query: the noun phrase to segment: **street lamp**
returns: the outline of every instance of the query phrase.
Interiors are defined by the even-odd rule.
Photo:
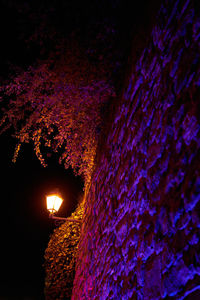
[[[50,215],[52,215],[58,211],[63,201],[63,199],[57,194],[50,194],[52,195],[48,195],[46,196],[47,206],[48,211],[49,209]]]
[[[54,216],[54,215],[59,209],[63,201],[63,200],[59,194],[57,193],[53,193],[51,194],[46,196],[47,208],[49,212],[49,218],[50,218],[54,220],[58,223],[62,223],[66,221],[74,222],[79,223],[80,223],[83,221],[70,218],[66,218],[58,217]]]

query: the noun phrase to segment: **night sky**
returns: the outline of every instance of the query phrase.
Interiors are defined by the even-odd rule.
[[[59,188],[65,200],[60,210],[59,216],[69,216],[75,208],[77,203],[81,196],[82,190],[82,183],[79,177],[74,177],[72,171],[67,171],[61,166],[57,162],[55,158],[50,160],[49,166],[46,169],[41,166],[30,145],[26,145],[20,154],[16,164],[11,163],[12,153],[14,146],[14,142],[7,135],[0,138],[1,146],[1,202],[2,206],[1,211],[1,263],[0,286],[0,299],[43,299],[44,277],[44,270],[42,266],[44,262],[44,252],[48,242],[50,235],[55,227],[53,221],[48,218],[48,213],[46,209],[45,195],[55,188]]]
[[[48,219],[48,213],[46,209],[45,194],[58,187],[64,199],[64,201],[59,212],[59,216],[67,217],[71,215],[82,195],[83,183],[79,177],[74,177],[72,170],[65,170],[63,166],[58,164],[58,158],[53,154],[48,160],[48,167],[43,168],[36,156],[31,145],[24,145],[15,164],[11,163],[17,139],[12,138],[13,132],[9,131],[0,135],[0,151],[1,179],[0,183],[1,191],[1,260],[0,285],[0,300],[44,299],[44,253],[51,235],[55,226],[52,220]],[[15,67],[25,69],[37,59],[44,59],[55,45],[48,36],[50,30],[60,38],[67,35],[81,24],[83,24],[87,14],[87,9],[69,1],[60,1],[60,6],[54,1],[49,1],[47,6],[44,1],[16,1],[0,1],[0,22],[1,34],[0,77],[1,81],[9,78]],[[42,23],[46,24],[47,39],[40,46],[40,37],[33,43],[28,41],[29,37],[38,32]],[[64,14],[63,3],[66,3],[67,7]]]
[[[12,159],[16,142],[10,131],[0,135],[1,154],[0,158],[1,176],[1,245],[0,300],[15,299],[44,299],[43,293],[44,285],[44,271],[43,267],[44,259],[44,252],[54,227],[53,221],[48,219],[48,213],[46,209],[45,195],[54,188],[59,188],[65,200],[58,216],[69,216],[76,206],[81,196],[83,184],[80,178],[74,176],[72,170],[66,170],[58,164],[57,156],[53,155],[49,159],[47,168],[43,168],[34,153],[32,145],[23,146],[16,163],[12,164]],[[79,2],[71,1],[19,1],[6,1],[0,0],[1,51],[0,60],[1,67],[0,74],[0,80],[8,79],[13,66],[25,68],[30,65],[37,59],[46,58],[49,50],[55,46],[48,36],[40,48],[40,43],[27,42],[30,35],[41,29],[40,24],[44,21],[49,31],[56,33],[59,37],[66,36],[75,29],[85,26],[96,19],[109,18],[115,17],[120,32],[121,48],[127,48],[127,44],[121,44],[130,37],[128,29],[131,23],[136,30],[138,24],[147,23],[148,6],[144,10],[144,1],[135,2],[134,10],[130,11],[130,3],[134,1],[127,1],[122,5],[123,1],[102,1],[100,6],[94,1]]]

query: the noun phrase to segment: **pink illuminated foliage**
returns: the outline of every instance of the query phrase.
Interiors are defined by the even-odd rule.
[[[102,121],[100,111],[105,102],[115,95],[114,90],[107,78],[108,70],[109,65],[91,61],[86,52],[75,38],[71,38],[66,41],[62,41],[61,45],[45,60],[37,62],[34,66],[30,66],[27,70],[17,73],[10,82],[1,86],[0,90],[3,109],[3,113],[0,125],[3,131],[10,127],[14,127],[15,137],[18,141],[13,159],[15,162],[22,143],[33,143],[35,152],[44,167],[47,165],[45,157],[49,151],[57,152],[59,156],[59,162],[64,164],[65,168],[71,166],[76,174],[82,175],[86,182],[89,180],[93,166],[99,131]]]

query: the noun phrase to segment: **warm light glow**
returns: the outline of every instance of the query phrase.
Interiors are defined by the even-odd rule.
[[[51,194],[53,195],[46,196],[47,204],[47,209],[51,212],[49,213],[54,213],[58,211],[63,201],[63,199],[59,196],[55,194]]]

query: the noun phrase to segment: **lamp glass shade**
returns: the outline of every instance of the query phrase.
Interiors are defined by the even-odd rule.
[[[46,196],[47,204],[47,209],[48,209],[50,213],[56,213],[59,209],[63,201],[63,199],[59,196],[55,194],[51,194],[53,195]]]

